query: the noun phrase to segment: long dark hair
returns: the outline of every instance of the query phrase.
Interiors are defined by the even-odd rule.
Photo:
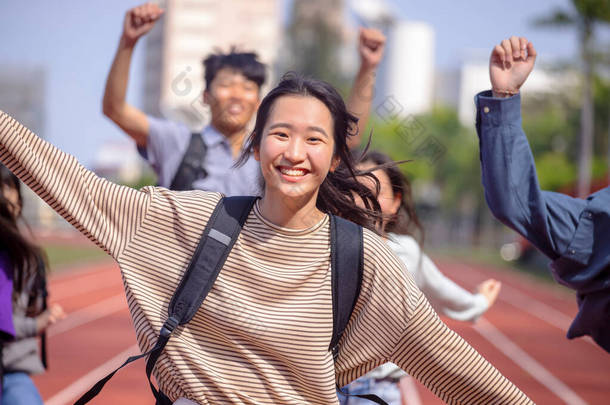
[[[377,232],[375,225],[381,221],[382,217],[380,206],[372,192],[357,180],[353,161],[347,143],[347,137],[356,135],[358,118],[348,112],[342,98],[332,85],[320,80],[307,77],[291,72],[284,75],[279,84],[264,97],[258,109],[255,126],[239,159],[235,165],[243,165],[254,149],[260,147],[264,128],[275,101],[282,96],[303,96],[314,97],[323,103],[328,109],[333,117],[334,157],[338,157],[342,163],[335,170],[330,172],[320,186],[316,204],[317,208],[323,212],[340,216]],[[365,203],[366,209],[361,208],[356,205],[353,193],[359,195]],[[374,176],[370,175],[372,181],[379,183]]]
[[[396,162],[387,155],[378,151],[365,151],[359,163],[371,163],[376,166],[363,172],[367,173],[377,170],[383,170],[387,175],[390,181],[394,195],[401,194],[401,203],[397,212],[388,217],[384,231],[399,234],[404,234],[412,236],[423,244],[424,234],[424,230],[416,214],[412,193],[412,188],[410,182],[401,171],[397,165],[403,162]]]
[[[4,252],[9,257],[13,270],[13,285],[14,297],[24,290],[26,283],[34,277],[39,277],[41,270],[44,276],[43,256],[40,248],[26,239],[20,231],[18,225],[18,221],[21,216],[22,203],[21,184],[18,178],[4,166],[0,164],[0,251]],[[4,192],[5,188],[15,189],[18,194],[18,205],[16,206],[6,197]]]

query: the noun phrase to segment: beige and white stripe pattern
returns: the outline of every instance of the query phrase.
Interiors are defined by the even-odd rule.
[[[163,391],[173,400],[184,397],[202,404],[336,404],[335,379],[342,386],[387,361],[392,361],[417,378],[449,404],[524,404],[532,402],[472,348],[441,322],[385,243],[371,232],[364,232],[365,260],[364,278],[359,300],[344,336],[338,361],[334,364],[328,346],[332,330],[328,216],[309,229],[298,231],[280,228],[266,221],[255,208],[250,214],[242,232],[218,279],[199,312],[189,324],[177,330],[157,364],[156,375]],[[166,314],[167,306],[220,194],[199,191],[175,192],[150,186],[138,191],[100,179],[80,165],[75,159],[37,137],[6,114],[0,112],[0,159],[48,203],[83,233],[109,253],[120,265],[128,302],[141,349],[146,350],[153,345]]]

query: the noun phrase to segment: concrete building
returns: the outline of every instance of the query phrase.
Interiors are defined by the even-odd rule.
[[[166,13],[147,37],[145,72],[145,108],[146,112],[184,122],[194,129],[200,128],[209,121],[209,110],[203,103],[201,94],[204,88],[202,59],[217,49],[228,51],[231,46],[235,46],[240,50],[257,52],[262,62],[273,67],[281,37],[281,13],[279,0],[234,0],[230,1],[212,0],[168,0],[160,2]]]
[[[391,27],[389,33],[387,55],[387,66],[384,91],[384,96],[393,96],[402,108],[401,115],[405,116],[429,112],[433,105],[435,69],[434,59],[435,45],[435,36],[433,28],[428,23],[411,21],[396,21]]]
[[[26,68],[19,66],[0,66],[0,105],[2,110],[14,117],[37,134],[44,138],[45,123],[44,103],[46,90],[46,73],[42,68],[36,67]]]
[[[95,160],[93,164],[93,171],[98,175],[117,183],[124,184],[134,184],[139,180],[145,170],[149,169],[147,164],[142,160],[134,146],[132,141],[126,138],[103,142],[97,152]]]
[[[45,113],[46,73],[44,69],[37,67],[26,67],[14,65],[5,65],[0,67],[0,109],[9,114],[41,137],[45,138]],[[46,225],[51,226],[59,219],[47,205],[28,188],[23,185],[22,190],[24,200],[23,215],[32,226]]]

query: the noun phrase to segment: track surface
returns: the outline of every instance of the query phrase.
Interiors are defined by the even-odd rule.
[[[440,269],[458,283],[471,290],[484,279],[493,277],[504,282],[497,304],[474,326],[445,319],[446,323],[463,337],[538,404],[610,404],[610,355],[599,348],[588,339],[567,340],[564,335],[576,310],[575,298],[569,291],[535,280],[523,275],[486,267],[446,261],[437,261]],[[48,334],[50,368],[46,374],[34,378],[47,405],[71,404],[96,381],[124,361],[129,355],[139,353],[127,308],[120,275],[116,265],[110,261],[72,269],[50,279],[51,302],[59,302],[69,315],[67,319],[51,327]],[[92,404],[113,404],[148,405],[153,403],[144,372],[144,361],[140,360],[119,372]],[[424,387],[411,379],[404,379],[401,383],[406,403],[410,405],[443,403]]]

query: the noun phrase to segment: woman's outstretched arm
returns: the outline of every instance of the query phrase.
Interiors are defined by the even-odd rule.
[[[4,164],[57,212],[75,227],[114,258],[117,259],[135,234],[145,215],[151,199],[151,195],[125,186],[120,186],[99,177],[79,164],[76,159],[43,140],[4,112],[0,111],[0,161]]]
[[[366,229],[364,233],[364,265],[363,278],[359,298],[341,343],[340,352],[336,364],[337,381],[341,387],[384,363],[392,362],[417,379],[448,404],[508,404],[513,405],[532,404],[531,400],[487,361],[471,346],[441,321],[417,286],[404,264],[385,241]]]
[[[449,404],[534,404],[530,399],[464,340],[441,321],[423,295],[419,292],[419,298],[408,324],[392,355],[391,361],[416,378],[440,398]]]

